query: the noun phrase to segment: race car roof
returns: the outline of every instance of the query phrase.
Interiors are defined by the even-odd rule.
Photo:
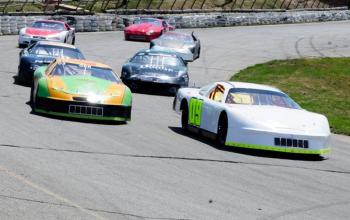
[[[56,20],[36,20],[35,22],[34,20],[34,24],[36,22],[47,22],[50,23],[48,22],[55,23],[60,23],[64,24],[65,22],[64,21]]]
[[[45,41],[39,41],[38,40],[37,45],[44,45],[53,46],[62,47],[76,49],[76,47],[70,44],[63,43],[59,42]]]
[[[58,63],[68,63],[84,65],[90,66],[103,68],[110,69],[112,68],[107,65],[102,63],[101,63],[93,61],[85,60],[76,59],[64,58],[57,58],[56,61]]]
[[[281,92],[280,90],[274,87],[266,85],[260,84],[251,83],[241,82],[237,82],[229,81],[231,82],[226,82],[230,87],[235,88],[246,88],[253,89],[266,90],[270,91]]]

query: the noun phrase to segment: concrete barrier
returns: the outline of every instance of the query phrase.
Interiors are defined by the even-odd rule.
[[[178,28],[199,28],[222,27],[231,26],[254,25],[282,24],[333,21],[350,20],[350,10],[330,10],[328,11],[278,11],[247,13],[243,12],[227,13],[204,13],[168,14],[156,14],[152,16],[166,19]],[[70,15],[24,16],[16,15],[12,16],[4,15],[0,16],[0,35],[11,35],[18,34],[20,29],[30,25],[33,21],[41,19],[54,19],[67,21],[72,27],[76,28],[76,32],[87,32],[108,31],[123,30],[128,25],[137,17],[142,15],[131,15],[105,14],[99,14],[95,15]],[[144,16],[149,16],[151,15],[143,15]]]

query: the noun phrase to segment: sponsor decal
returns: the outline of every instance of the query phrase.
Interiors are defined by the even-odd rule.
[[[189,111],[189,124],[200,127],[201,122],[201,118],[202,108],[203,100],[202,100],[195,98],[191,98],[190,102]]]

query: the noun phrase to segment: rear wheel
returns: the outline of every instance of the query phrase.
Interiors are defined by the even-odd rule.
[[[188,108],[186,103],[183,103],[182,107],[181,116],[181,126],[183,130],[187,131],[188,129]]]
[[[221,146],[225,146],[227,136],[227,132],[228,126],[227,117],[225,113],[221,115],[219,120],[217,132],[217,141]]]

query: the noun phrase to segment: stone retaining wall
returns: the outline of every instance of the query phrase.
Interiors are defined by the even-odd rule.
[[[246,25],[260,25],[275,24],[298,23],[314,22],[331,21],[350,20],[350,10],[333,10],[331,11],[298,11],[276,12],[242,13],[208,13],[155,15],[153,16],[168,19],[171,24],[175,24],[177,28],[201,28]],[[82,15],[36,16],[0,16],[0,35],[18,34],[19,30],[24,27],[39,19],[54,19],[67,20],[74,28],[75,26],[77,32],[87,32],[108,31],[123,30],[123,28],[132,22],[132,21],[137,15],[98,14],[99,15]]]

